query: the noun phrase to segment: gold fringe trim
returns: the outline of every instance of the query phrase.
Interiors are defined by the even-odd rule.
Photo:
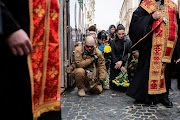
[[[31,84],[31,92],[32,106],[32,112],[34,109],[34,103],[33,99],[35,98],[33,98],[34,92],[34,84],[33,71],[31,59],[31,54],[29,54],[27,58],[28,67],[29,71],[29,73]],[[30,39],[33,44],[34,27],[33,18],[33,0],[29,0],[29,7],[30,21]]]
[[[49,40],[50,26],[50,19],[49,21],[50,17],[50,8],[51,2],[50,0],[46,0],[46,9],[45,18],[44,25],[45,23],[44,36],[44,48],[43,63],[43,69],[42,82],[42,86],[39,104],[43,104],[44,98],[44,93],[46,81],[47,73],[48,56],[49,53],[48,52],[49,46],[48,48],[49,44]]]
[[[38,116],[39,118],[41,114],[46,112],[53,111],[60,111],[60,101],[59,104],[55,104],[54,102],[54,104],[50,104],[44,105],[38,108],[37,109],[33,115],[33,120],[38,120]]]
[[[154,90],[148,91],[148,94],[152,95],[156,94],[160,94],[168,92],[165,90],[167,89],[162,89],[161,91],[160,89],[157,91],[152,91]]]
[[[60,6],[58,3],[59,7],[59,11],[58,16],[59,16],[58,21],[58,32],[59,46],[59,71],[58,82],[59,80],[58,85],[57,96],[57,100],[60,100],[61,101],[60,97],[61,99],[61,81],[62,77],[61,66],[62,68],[61,63],[61,45],[60,32]]]

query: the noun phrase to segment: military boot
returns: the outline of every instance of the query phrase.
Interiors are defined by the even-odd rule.
[[[103,90],[102,85],[97,85],[97,94],[103,93],[102,92]]]
[[[86,94],[84,90],[84,88],[80,88],[82,89],[78,89],[78,94],[81,98],[82,97],[86,96]]]
[[[96,85],[92,90],[91,88],[91,92],[95,94],[99,94],[102,93],[103,90],[102,85]]]

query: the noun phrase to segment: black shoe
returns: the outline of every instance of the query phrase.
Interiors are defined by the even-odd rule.
[[[180,83],[178,83],[177,87],[180,91]]]
[[[152,106],[157,104],[157,102],[156,101],[152,101],[151,103],[150,101],[150,107],[152,104]]]
[[[180,90],[180,86],[176,87],[179,89],[177,90]]]
[[[167,108],[173,108],[173,105],[171,101],[167,98],[164,98],[160,100],[161,105],[162,104]]]
[[[158,103],[156,101],[146,102],[138,100],[135,100],[134,104],[144,104],[148,106],[155,105]]]
[[[153,106],[157,104],[157,102],[155,101],[148,101],[150,102],[145,102],[145,104],[149,106]]]
[[[135,100],[134,103],[135,104],[144,104],[144,101],[139,100]]]

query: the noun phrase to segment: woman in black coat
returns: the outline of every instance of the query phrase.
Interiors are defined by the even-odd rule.
[[[112,79],[113,80],[118,76],[121,71],[126,71],[126,68],[124,66],[126,62],[128,59],[128,54],[131,50],[131,40],[124,37],[125,35],[125,29],[123,25],[118,25],[116,33],[116,38],[111,41],[110,42],[112,51],[111,52],[111,57],[110,74],[110,84],[111,88],[116,89],[114,84],[112,83]]]

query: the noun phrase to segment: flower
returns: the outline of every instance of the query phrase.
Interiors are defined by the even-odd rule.
[[[104,48],[104,53],[110,53],[111,51],[111,47],[108,45],[107,44]]]
[[[99,50],[103,53],[105,45],[106,44],[102,44],[99,46]]]
[[[113,80],[111,81],[118,86],[127,87],[129,87],[130,83],[129,84],[128,76],[127,72],[122,72],[124,71],[120,72],[119,76],[118,76]]]
[[[118,86],[127,87],[129,87],[130,83],[128,79],[128,74],[126,70],[126,72],[122,71],[121,71],[117,77],[116,76],[114,80],[111,81]],[[128,64],[128,60],[127,60],[124,67],[127,69]],[[128,56],[128,58],[129,58],[129,57]]]

